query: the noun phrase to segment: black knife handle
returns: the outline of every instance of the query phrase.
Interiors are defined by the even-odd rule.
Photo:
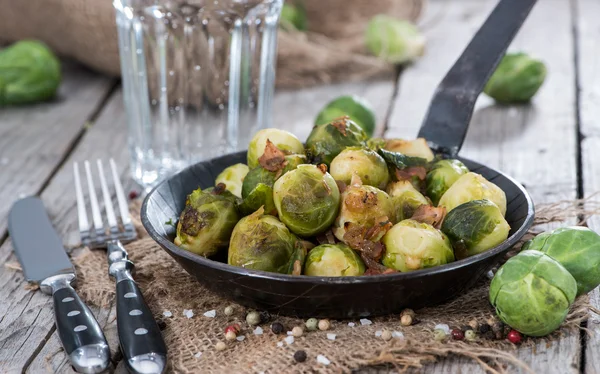
[[[58,333],[64,349],[76,370],[83,373],[99,373],[107,369],[110,362],[110,353],[107,341],[98,323],[90,310],[83,302],[63,275],[56,275],[52,284],[55,320]]]

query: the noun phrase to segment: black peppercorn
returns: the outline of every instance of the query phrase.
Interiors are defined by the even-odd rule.
[[[479,330],[480,334],[486,334],[487,332],[491,330],[491,326],[489,324],[485,323],[480,325]]]
[[[299,362],[303,362],[306,360],[307,356],[306,352],[302,350],[300,350],[295,352],[293,358],[294,356],[295,361]]]
[[[157,325],[161,331],[165,329],[166,327],[166,322],[162,319],[158,319],[156,320],[157,324]]]
[[[260,318],[261,324],[268,323],[271,318],[270,314],[268,312],[264,311],[263,311],[261,312],[260,313]]]
[[[281,334],[284,330],[284,326],[280,323],[278,322],[274,322],[271,326],[271,331],[275,334]]]
[[[496,339],[495,338],[495,333],[493,331],[489,330],[484,334],[483,333],[484,338],[490,340]]]

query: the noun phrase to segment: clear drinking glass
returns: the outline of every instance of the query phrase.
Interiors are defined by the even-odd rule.
[[[124,101],[128,123],[132,173],[135,180],[145,187],[151,187],[164,177],[193,163],[245,148],[253,134],[260,128],[270,127],[272,101],[275,75],[277,27],[283,0],[114,0],[119,41]]]

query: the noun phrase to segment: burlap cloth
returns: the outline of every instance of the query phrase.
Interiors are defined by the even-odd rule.
[[[434,340],[433,331],[436,324],[448,324],[450,328],[464,326],[475,318],[482,324],[494,317],[494,312],[488,301],[489,278],[460,297],[443,305],[416,311],[416,317],[420,322],[409,327],[401,326],[399,316],[372,318],[372,325],[362,326],[358,320],[332,321],[332,329],[328,331],[307,332],[290,345],[281,343],[285,335],[274,335],[267,324],[263,325],[264,334],[253,335],[253,329],[245,323],[245,308],[237,305],[233,316],[227,318],[223,309],[232,303],[208,291],[189,275],[164,251],[147,236],[142,228],[138,225],[142,238],[126,247],[137,268],[135,277],[156,317],[164,328],[163,333],[169,352],[169,371],[180,373],[259,373],[348,372],[364,365],[391,364],[399,371],[415,368],[449,355],[457,355],[473,359],[490,372],[503,372],[519,366],[529,369],[514,356],[516,346],[505,340],[480,339],[475,342],[448,341],[442,344]],[[115,286],[109,278],[105,252],[84,250],[75,260],[79,280],[78,292],[87,302],[108,307],[113,302]],[[534,227],[525,239],[531,238],[543,224],[578,220],[583,225],[589,216],[600,212],[600,204],[590,205],[589,201],[583,211],[581,201],[565,201],[539,207]],[[587,318],[590,310],[588,295],[577,298],[562,328],[543,339],[527,338],[521,345],[533,346],[541,340],[553,341],[566,332],[574,333]],[[244,341],[228,342],[226,351],[217,351],[214,344],[224,340],[224,329],[233,322],[240,322]],[[271,321],[280,321],[289,331],[294,326],[303,325],[303,320],[274,316]],[[387,342],[375,333],[386,329],[403,333],[404,338],[395,338]],[[303,363],[295,363],[293,355],[296,350],[305,350],[309,358]],[[332,362],[327,366],[317,362],[316,355],[323,355]],[[216,310],[216,318],[204,317],[204,312]],[[188,319],[184,314],[184,309],[193,310],[194,316]],[[139,211],[139,202],[131,207],[134,214]],[[335,340],[328,340],[327,333],[336,334]],[[164,311],[172,312],[172,317],[164,317]],[[355,327],[349,327],[348,322],[355,322]]]
[[[354,81],[392,73],[394,67],[367,54],[364,45],[363,36],[365,25],[373,15],[384,13],[404,19],[417,20],[422,11],[425,0],[304,0],[310,26],[307,33],[279,31],[277,78],[277,87],[300,87],[342,81]],[[60,56],[71,57],[97,70],[112,75],[120,75],[115,17],[112,1],[101,0],[0,0],[0,42],[10,42],[26,38],[36,38],[45,42]]]

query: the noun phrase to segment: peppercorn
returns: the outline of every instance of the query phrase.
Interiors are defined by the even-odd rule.
[[[305,323],[306,327],[309,331],[313,331],[318,329],[318,320],[315,318],[309,318]]]
[[[437,341],[442,341],[446,339],[446,333],[444,330],[440,329],[435,329],[434,332],[434,339]]]
[[[137,198],[139,194],[138,193],[136,190],[130,190],[129,194],[128,195],[130,200],[133,200]]]
[[[235,340],[237,338],[237,334],[232,330],[228,330],[225,335],[225,339],[229,341]]]
[[[515,330],[511,330],[507,335],[507,339],[514,344],[519,344],[522,340],[522,336],[519,332]]]
[[[489,324],[485,323],[483,324],[481,324],[479,328],[479,332],[482,334],[486,334],[487,332],[491,330],[491,326]]]
[[[504,324],[501,322],[497,322],[492,325],[492,330],[496,333],[502,333],[504,329]]]
[[[239,324],[235,323],[235,324],[230,325],[226,327],[225,332],[226,333],[230,332],[228,331],[232,331],[237,335],[241,331],[241,327]]]
[[[166,327],[166,322],[162,319],[158,319],[156,320],[157,324],[157,325],[161,331],[165,329]]]
[[[401,316],[400,323],[404,326],[408,326],[412,325],[413,321],[413,317],[409,314],[404,314],[406,315]]]
[[[475,341],[476,339],[476,334],[474,330],[470,329],[465,332],[465,339],[468,341]]]
[[[388,330],[384,330],[381,336],[384,341],[388,341],[392,339],[392,333]]]
[[[459,329],[454,329],[451,331],[451,335],[454,340],[463,340],[464,338],[464,333]]]
[[[479,325],[478,321],[476,319],[472,319],[469,323],[469,325],[474,332],[478,330],[480,326]]]
[[[415,317],[415,313],[412,309],[406,308],[408,309],[404,309],[400,314],[400,318],[401,317],[405,315],[410,315],[411,317]]]
[[[271,331],[275,334],[281,334],[284,330],[284,326],[280,323],[278,322],[274,322],[271,326]]]
[[[307,355],[305,351],[301,350],[299,350],[295,352],[293,356],[296,362],[303,362],[307,359]]]
[[[261,319],[259,313],[255,311],[250,311],[246,316],[246,322],[250,325],[258,325],[261,321]]]
[[[234,307],[232,306],[228,306],[224,309],[224,313],[226,316],[230,316],[233,315],[234,311]]]
[[[220,341],[216,343],[215,347],[217,351],[221,351],[225,350],[227,346],[226,345],[224,342]]]
[[[495,339],[495,333],[493,331],[489,330],[484,334],[485,339],[491,340]]]
[[[267,323],[269,322],[271,318],[270,314],[266,311],[262,311],[261,313],[260,311],[260,323]]]
[[[318,322],[318,326],[319,330],[324,331],[329,329],[331,325],[329,320],[327,319],[323,319]]]
[[[303,335],[303,328],[299,326],[294,326],[292,330],[292,336],[297,337],[299,337]]]

